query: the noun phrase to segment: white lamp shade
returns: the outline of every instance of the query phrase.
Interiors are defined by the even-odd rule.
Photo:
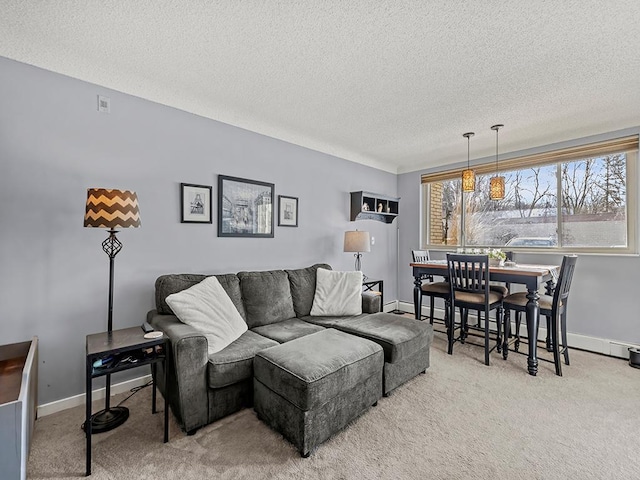
[[[370,252],[370,236],[368,231],[349,231],[345,232],[344,241],[344,252]]]

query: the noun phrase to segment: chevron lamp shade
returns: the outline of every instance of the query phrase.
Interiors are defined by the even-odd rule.
[[[87,198],[84,222],[84,227],[96,227],[114,229],[119,228],[140,227],[140,220],[137,196],[135,191],[96,188],[90,188],[87,192]]]

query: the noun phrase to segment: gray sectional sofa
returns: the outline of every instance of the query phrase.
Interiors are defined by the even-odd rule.
[[[328,264],[317,264],[307,268],[215,275],[248,325],[248,330],[235,341],[219,352],[208,356],[207,339],[194,328],[179,321],[165,301],[167,296],[193,286],[204,279],[207,275],[185,274],[160,275],[155,284],[156,309],[147,313],[147,321],[156,329],[164,332],[169,338],[167,350],[167,386],[163,381],[162,367],[158,366],[156,378],[161,392],[168,397],[171,408],[180,426],[188,433],[243,408],[253,405],[253,363],[256,354],[269,348],[330,328],[373,341],[381,346],[384,353],[383,390],[380,394],[388,395],[390,391],[429,368],[429,350],[433,334],[430,324],[390,314],[376,313],[381,311],[380,296],[363,294],[363,314],[355,317],[310,317],[316,286],[316,269],[321,268],[332,269]]]

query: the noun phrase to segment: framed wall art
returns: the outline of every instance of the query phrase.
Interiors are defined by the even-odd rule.
[[[298,197],[293,197],[278,195],[278,226],[283,226],[298,227]]]
[[[218,237],[241,237],[274,238],[274,184],[234,177],[218,175]]]
[[[212,223],[212,188],[211,186],[180,183],[181,195],[181,223]]]

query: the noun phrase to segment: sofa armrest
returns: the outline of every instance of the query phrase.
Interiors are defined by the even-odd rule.
[[[208,343],[206,337],[192,327],[181,322],[173,315],[158,314],[155,309],[147,313],[147,321],[156,329],[165,333],[169,339],[167,346],[167,386],[163,385],[162,375],[158,375],[158,384],[163,394],[168,396],[171,407],[181,426],[187,432],[208,424],[208,388],[207,383]]]
[[[381,298],[380,294],[376,292],[363,292],[362,297],[362,312],[370,314],[377,313],[382,311]]]

